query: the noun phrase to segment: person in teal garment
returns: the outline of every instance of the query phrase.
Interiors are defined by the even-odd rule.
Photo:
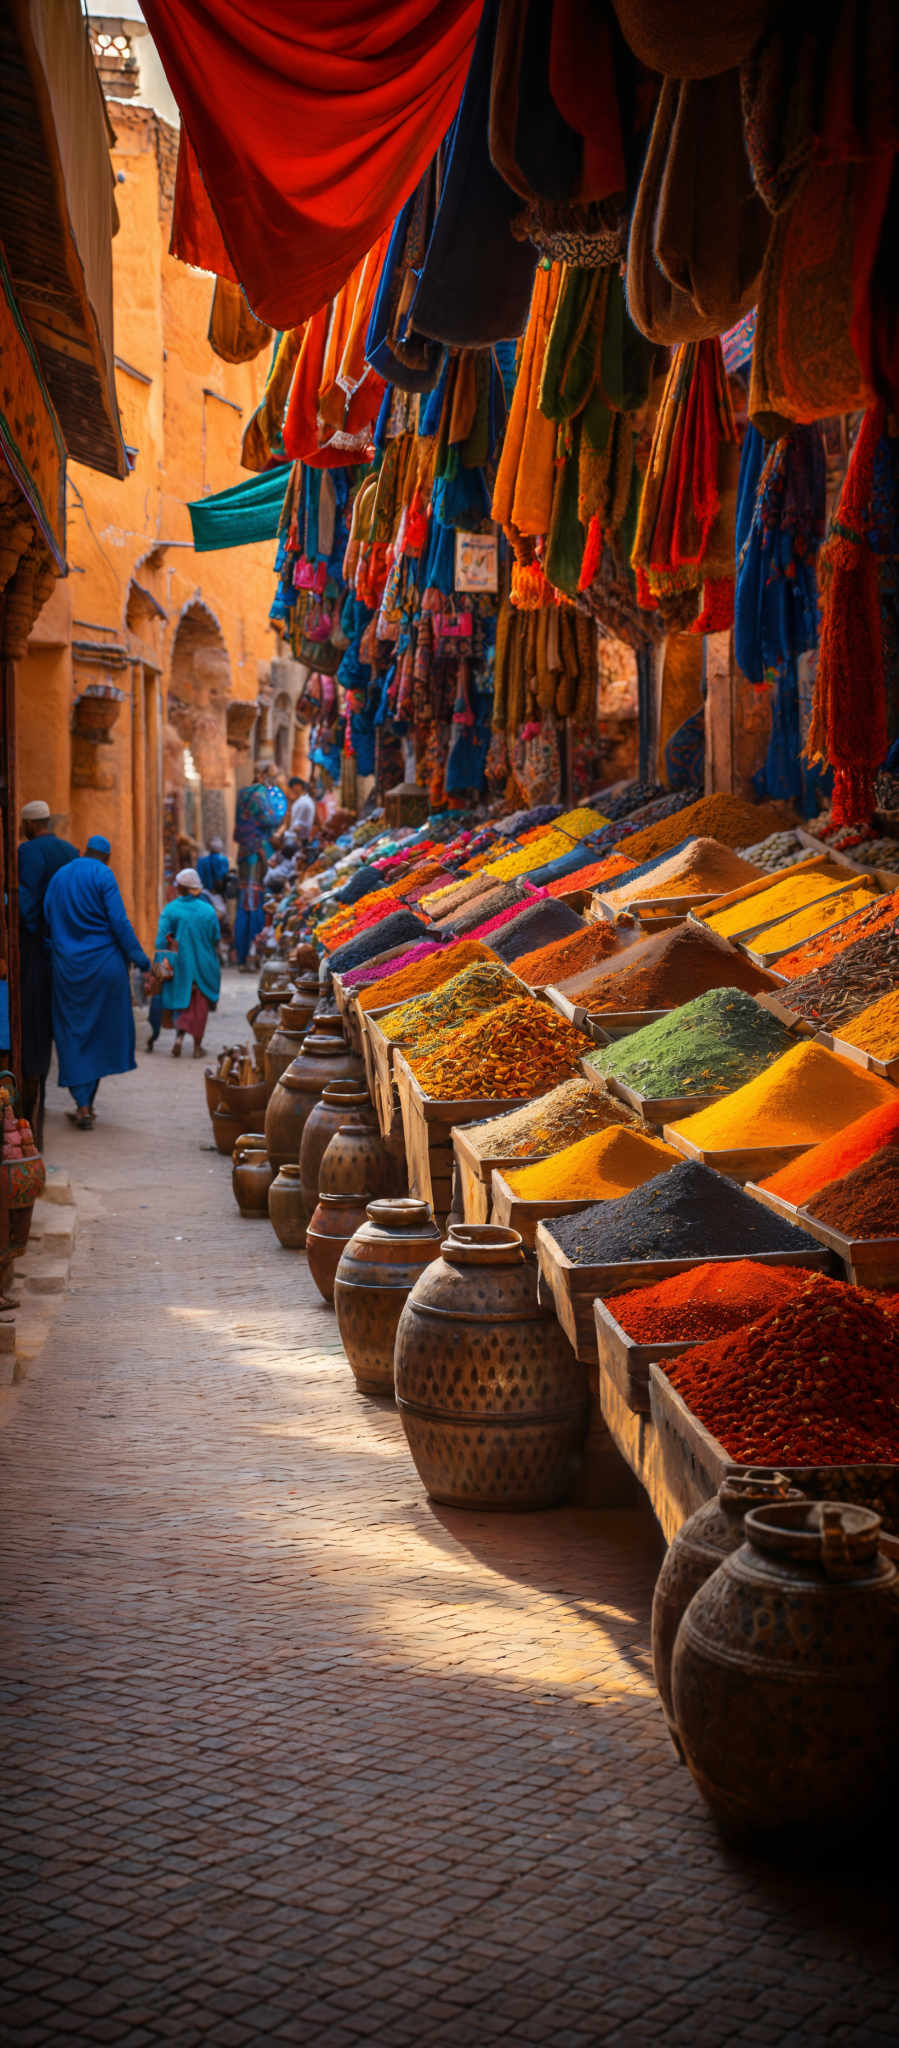
[[[94,1128],[94,1102],[101,1077],[135,1069],[135,1031],[128,967],[129,961],[148,972],[151,965],[129,921],[116,880],[109,869],[110,841],[99,834],[88,840],[85,854],[60,867],[49,881],[44,898],[44,915],[52,956],[53,984],[53,1033],[57,1048],[60,1085],[71,1091],[77,1107],[71,1119],[81,1131]]]
[[[210,1010],[216,1007],[220,991],[219,920],[213,905],[205,898],[199,873],[193,868],[184,868],[175,876],[176,896],[161,912],[156,938],[155,951],[157,964],[167,960],[172,976],[165,984],[164,1006],[174,1017],[175,1035],[171,1056],[180,1058],[185,1032],[194,1038],[194,1059],[203,1055],[203,1037]]]

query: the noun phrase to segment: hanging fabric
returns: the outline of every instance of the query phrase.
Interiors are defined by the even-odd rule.
[[[812,761],[829,762],[834,768],[833,814],[837,824],[870,820],[874,808],[874,773],[883,764],[899,714],[899,440],[886,432],[886,406],[880,400],[866,412],[852,454],[830,535],[821,553],[822,624],[809,754]]]
[[[232,364],[240,364],[253,361],[272,340],[272,330],[266,323],[259,321],[250,309],[241,288],[229,279],[217,277],[214,284],[208,331],[210,346],[219,359]]]

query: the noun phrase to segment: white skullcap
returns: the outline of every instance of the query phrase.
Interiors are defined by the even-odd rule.
[[[32,800],[24,805],[21,813],[23,820],[34,822],[49,820],[51,814],[49,805],[43,800]]]
[[[197,894],[203,893],[203,885],[200,877],[196,869],[188,867],[178,872],[175,878],[176,886]]]

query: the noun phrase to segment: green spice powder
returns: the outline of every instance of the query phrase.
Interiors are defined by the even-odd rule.
[[[589,1057],[599,1071],[652,1098],[680,1097],[727,1092],[752,1079],[785,1053],[794,1041],[782,1024],[757,1004],[753,997],[739,990],[720,988],[705,993],[664,1017]]]

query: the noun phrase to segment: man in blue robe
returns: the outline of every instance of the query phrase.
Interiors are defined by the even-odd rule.
[[[78,848],[52,832],[50,806],[37,798],[25,804],[22,811],[23,840],[17,851],[23,1090],[23,1113],[30,1121],[38,1150],[42,1147],[46,1079],[50,1065],[53,1041],[51,960],[44,925],[44,896],[50,880],[59,868],[78,858]]]
[[[72,1119],[79,1129],[90,1130],[94,1122],[93,1104],[101,1077],[135,1069],[135,1030],[128,970],[129,961],[148,972],[151,965],[128,919],[117,883],[108,868],[110,841],[96,834],[88,840],[85,857],[73,861],[53,875],[45,894],[44,913],[50,941],[53,970],[53,1027],[58,1055],[60,1084],[70,1090],[77,1106]]]
[[[203,888],[212,897],[223,897],[229,871],[229,862],[221,839],[217,837],[210,838],[207,852],[198,859],[196,866]]]

